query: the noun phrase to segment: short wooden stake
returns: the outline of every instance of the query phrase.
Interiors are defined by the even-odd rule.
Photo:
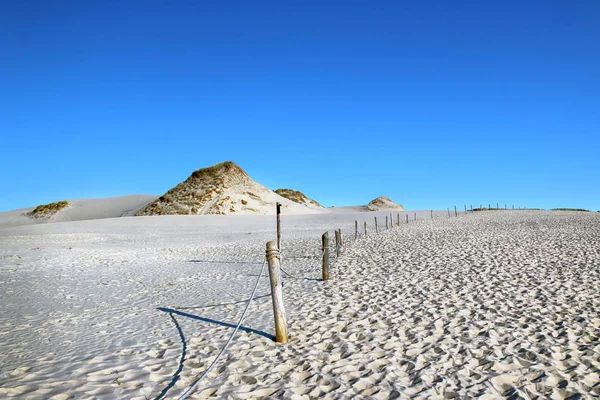
[[[340,245],[339,230],[335,230],[335,234],[336,248],[336,256],[339,257],[340,255]]]
[[[470,207],[470,211],[473,212],[473,208],[471,204]]]
[[[384,217],[386,218],[386,229],[389,229],[388,224],[388,216]]]
[[[449,208],[447,209],[448,213],[448,217],[451,217]]]
[[[430,210],[431,216],[432,221],[433,219],[433,210]]]
[[[368,236],[367,233],[367,223],[368,222],[364,221],[364,233],[365,237]]]
[[[342,230],[340,227],[338,230],[339,234],[340,250],[343,246],[343,239]]]
[[[281,343],[287,343],[288,339],[286,319],[284,306],[280,271],[279,250],[278,250],[276,241],[271,241],[266,244],[266,256],[268,264],[271,288],[271,292],[274,316],[276,338],[276,342]]]
[[[374,217],[375,223],[375,230],[377,234],[378,232],[378,230],[377,217]]]
[[[416,221],[417,217],[417,213],[414,213],[414,221]]]
[[[355,240],[359,239],[358,238],[358,222],[359,221],[355,220]]]
[[[467,209],[466,205],[464,205],[465,215],[467,213]]]
[[[323,254],[322,263],[322,279],[325,281],[329,279],[329,241],[328,232],[325,232],[322,236],[322,250]]]
[[[409,217],[407,213],[406,215],[406,221],[407,225],[409,221]]]
[[[391,212],[390,215],[390,228],[393,228],[393,216]]]
[[[454,206],[455,216],[457,217],[458,216],[457,209],[456,205]]]
[[[398,213],[397,216],[397,225],[400,226],[400,213]]]

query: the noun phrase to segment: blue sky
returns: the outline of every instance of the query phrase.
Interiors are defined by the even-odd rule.
[[[145,1],[0,1],[0,131],[2,138],[0,165],[0,212],[65,199],[105,197],[142,193],[161,194],[189,176],[193,170],[226,160],[237,162],[255,180],[271,188],[286,187],[298,189],[327,206],[363,204],[383,194],[411,209],[444,209],[449,206],[494,203],[546,208],[566,206],[600,210],[600,2],[534,1],[420,1],[410,2],[320,1],[268,2],[252,1]]]

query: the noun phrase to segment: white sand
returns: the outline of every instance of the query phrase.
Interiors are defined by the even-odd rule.
[[[259,296],[239,334],[222,361],[203,383],[193,398],[259,398],[267,396],[295,398],[496,397],[566,398],[575,395],[600,396],[600,215],[588,213],[528,211],[490,211],[450,219],[440,211],[432,223],[427,212],[419,212],[419,220],[410,224],[385,231],[385,213],[343,213],[284,217],[284,267],[297,275],[320,276],[318,255],[321,232],[342,226],[347,246],[342,257],[333,264],[330,281],[284,279],[284,291],[291,341],[284,346],[272,342],[272,311],[266,278],[259,288]],[[262,261],[265,242],[274,239],[274,218],[261,216],[172,216],[124,218],[0,228],[0,397],[45,398],[155,398],[166,391],[167,398],[177,396],[208,366],[228,337],[241,312],[253,284]],[[352,242],[354,219],[369,220],[369,237]],[[380,219],[380,233],[374,236],[373,215]]]

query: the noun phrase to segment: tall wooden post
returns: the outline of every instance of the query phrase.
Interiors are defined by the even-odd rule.
[[[277,247],[280,252],[281,250],[281,222],[280,218],[281,210],[281,205],[280,203],[276,203],[276,207],[277,225]]]
[[[340,250],[343,246],[343,242],[342,229],[340,228],[338,230],[339,234],[339,238]]]
[[[417,218],[417,214],[415,211],[414,216],[414,220],[415,222]]]
[[[397,225],[400,226],[400,213],[397,213]]]
[[[390,213],[390,228],[393,228],[393,215],[394,214]]]
[[[359,221],[355,220],[355,240],[359,239],[358,238],[358,222]]]
[[[367,231],[367,223],[368,222],[364,221],[364,233],[365,237],[368,236]]]
[[[326,281],[327,280],[329,279],[329,241],[328,232],[325,232],[322,236],[322,249],[323,253],[322,264],[322,279]]]
[[[378,232],[378,230],[377,217],[374,217],[375,223],[375,230],[377,234]]]
[[[385,218],[386,222],[386,229],[389,229],[388,224],[388,217],[387,214]]]
[[[473,208],[471,203],[470,207],[470,211],[473,212]]]
[[[409,217],[407,213],[406,215],[406,221],[407,225],[409,221]]]
[[[458,216],[456,204],[454,207],[455,215],[456,218]]]
[[[340,255],[340,250],[341,246],[340,243],[340,239],[339,230],[335,230],[336,251],[336,256],[339,257]]]
[[[433,210],[430,210],[431,216],[432,221],[433,219]]]
[[[467,209],[466,205],[464,205],[465,215],[467,213]]]
[[[448,213],[448,217],[451,217],[449,208],[447,209]]]
[[[287,343],[288,339],[286,318],[283,300],[282,286],[280,272],[279,252],[276,242],[271,241],[266,244],[266,256],[268,264],[271,288],[271,292],[274,316],[276,338],[276,342],[281,343]]]

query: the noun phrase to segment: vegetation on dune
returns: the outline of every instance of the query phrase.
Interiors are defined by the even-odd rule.
[[[44,205],[39,205],[33,210],[29,212],[22,214],[30,218],[39,219],[48,219],[63,209],[71,205],[65,200],[60,201]]]
[[[586,209],[572,208],[554,208],[553,211],[578,211],[585,212],[589,212],[591,211]]]
[[[312,204],[320,207],[324,207],[322,205],[314,200],[310,199],[305,195],[302,192],[284,188],[274,190],[276,191],[274,192],[283,197],[296,203],[303,204],[303,205],[308,204]]]

